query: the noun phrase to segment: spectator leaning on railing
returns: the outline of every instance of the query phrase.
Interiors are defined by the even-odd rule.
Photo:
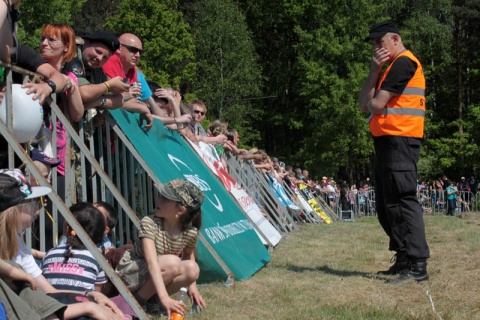
[[[48,83],[48,87],[43,83],[37,83],[29,87],[29,93],[35,92],[34,99],[40,98],[41,104],[49,94],[56,92],[62,92],[65,88],[65,84],[62,80],[58,78],[58,74],[52,73],[52,69],[44,68],[37,70],[40,65],[37,60],[29,60],[37,55],[32,49],[28,50],[24,48],[18,43],[17,34],[17,26],[21,16],[18,10],[21,0],[4,0],[0,2],[0,59],[4,62],[9,63],[34,72],[40,73],[45,79],[45,81],[49,80],[53,83]],[[4,72],[3,67],[0,67],[0,72]],[[15,83],[23,83],[21,80]],[[0,85],[0,89],[4,88]],[[0,103],[2,97],[0,95]],[[20,49],[24,52],[19,52]]]
[[[201,121],[203,121],[205,117],[207,110],[206,106],[204,102],[200,100],[193,100],[189,102],[192,106],[194,114],[194,116],[192,120],[189,125],[189,129],[196,135],[205,137],[209,135],[207,133],[201,124]]]
[[[105,32],[96,32],[96,33],[84,35],[82,40],[77,41],[77,55],[63,68],[64,72],[71,72],[77,76],[79,84],[79,88],[82,99],[86,109],[98,107],[108,109],[113,109],[120,108],[123,104],[123,97],[121,93],[129,90],[130,86],[122,81],[122,77],[115,77],[109,80],[101,68],[109,58],[119,47],[119,41],[113,34]]]
[[[149,87],[153,93],[152,98],[155,104],[155,108],[152,108],[153,112],[153,117],[159,119],[167,128],[174,130],[180,130],[184,128],[187,123],[192,119],[190,114],[181,115],[180,105],[181,99],[180,93],[173,89],[169,88],[162,88],[153,82],[148,82]]]
[[[119,77],[130,86],[129,90],[122,92],[123,98],[123,102],[122,109],[132,112],[141,114],[143,118],[147,121],[146,128],[150,128],[153,123],[152,115],[146,101],[153,95],[148,85],[139,86],[138,83],[146,83],[143,74],[136,68],[143,52],[143,47],[142,42],[136,35],[129,33],[125,33],[118,38],[120,45],[114,53],[102,67],[103,70],[109,79],[113,79]]]

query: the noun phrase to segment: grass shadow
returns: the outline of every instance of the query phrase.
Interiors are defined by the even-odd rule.
[[[305,267],[291,266],[287,269],[290,271],[296,272],[317,271],[336,276],[343,277],[357,277],[385,281],[389,280],[390,278],[383,276],[378,276],[380,275],[365,272],[342,270],[333,269],[328,266],[324,265],[325,266],[314,267],[316,268]]]

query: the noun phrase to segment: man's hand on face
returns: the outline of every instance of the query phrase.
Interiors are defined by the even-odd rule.
[[[384,63],[388,62],[390,58],[390,53],[388,49],[380,47],[381,48],[377,48],[374,50],[374,54],[372,58],[372,66],[374,66],[378,68],[380,68],[382,67]]]
[[[175,104],[179,105],[181,100],[181,96],[179,92],[174,90],[172,93],[170,90],[160,88],[156,90],[155,90],[154,94],[157,98],[161,98],[166,99],[173,104]]]

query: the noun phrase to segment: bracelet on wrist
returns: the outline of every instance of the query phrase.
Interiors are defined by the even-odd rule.
[[[105,83],[106,89],[106,93],[109,93],[110,91],[110,86],[107,81],[103,82],[104,85]]]
[[[88,294],[93,291],[91,290],[87,290],[84,294],[85,297],[88,297]]]

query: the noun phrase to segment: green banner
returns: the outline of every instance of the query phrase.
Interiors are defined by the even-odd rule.
[[[201,233],[232,272],[237,280],[246,280],[270,261],[270,256],[248,220],[217,178],[211,173],[209,169],[177,132],[165,128],[159,120],[155,119],[153,127],[150,131],[146,132],[138,125],[138,115],[122,110],[114,110],[110,112],[119,126],[145,161],[162,183],[178,178],[184,178],[194,183],[204,191],[205,198],[202,208],[202,225]],[[201,273],[199,281],[201,283],[226,280],[226,274],[204,245],[198,241],[199,263]]]

